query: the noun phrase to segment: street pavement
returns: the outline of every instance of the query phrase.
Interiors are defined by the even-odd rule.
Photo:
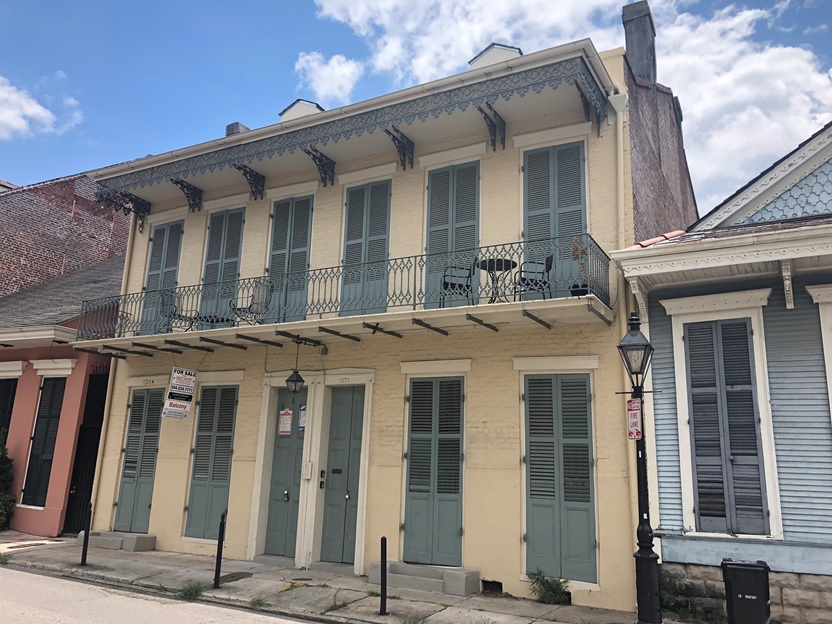
[[[300,621],[220,606],[186,602],[105,587],[0,567],[0,620],[5,624],[87,624],[92,623],[111,624],[157,624],[171,622],[178,624],[219,624],[232,622],[242,624],[296,624]]]

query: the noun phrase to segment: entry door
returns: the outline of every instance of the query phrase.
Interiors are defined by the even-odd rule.
[[[210,218],[200,310],[200,327],[205,329],[229,324],[235,320],[231,311],[231,307],[241,307],[248,305],[248,301],[237,302],[237,281],[240,275],[240,265],[245,209],[235,209],[212,214]]]
[[[312,214],[312,197],[304,197],[275,202],[272,218],[272,236],[269,273],[272,286],[267,322],[281,322],[303,320],[306,315],[309,260]]]
[[[389,180],[352,188],[347,191],[345,237],[341,310],[341,315],[368,314],[385,312],[387,307],[388,277],[388,239],[390,211],[391,183]]]
[[[462,432],[463,378],[440,378],[436,379],[415,379],[411,381],[408,462],[408,478],[405,521],[404,556],[405,562],[455,566],[461,565],[462,505],[461,487],[462,483]]]
[[[325,505],[321,554],[321,561],[354,563],[356,533],[361,444],[364,402],[364,386],[337,387],[332,390],[332,401],[326,483]]]
[[[131,399],[126,446],[124,450],[124,460],[119,497],[114,525],[114,530],[121,531],[143,533],[148,532],[150,512],[154,482],[161,413],[164,400],[164,388],[135,390]]]
[[[292,394],[285,388],[280,388],[278,395],[278,409],[274,443],[268,519],[265,552],[269,554],[294,557],[296,545],[304,437],[304,429],[301,425],[301,412],[305,412],[307,403],[307,387],[298,394]],[[291,410],[291,433],[281,433],[280,426],[281,412],[285,415]]]
[[[596,560],[592,441],[590,415],[589,375],[530,375],[525,377],[527,497],[526,530],[526,570],[533,572],[539,569],[549,576],[577,581],[596,582]]]

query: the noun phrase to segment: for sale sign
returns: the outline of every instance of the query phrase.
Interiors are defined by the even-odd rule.
[[[642,424],[642,404],[641,399],[631,399],[627,401],[628,440],[641,440],[643,435]]]
[[[195,387],[196,375],[195,371],[174,367],[172,371],[171,378],[166,399],[162,411],[162,417],[181,419],[186,418],[192,406]]]

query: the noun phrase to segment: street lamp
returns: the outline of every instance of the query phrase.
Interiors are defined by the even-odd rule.
[[[297,341],[296,361],[295,366],[291,374],[286,380],[288,391],[293,394],[298,394],[302,391],[305,381],[298,372],[298,362],[300,341]]]
[[[618,348],[632,384],[631,401],[628,401],[628,418],[635,414],[636,426],[630,427],[631,437],[636,439],[637,465],[638,504],[639,521],[637,528],[637,539],[638,549],[634,556],[636,564],[636,577],[638,624],[661,624],[662,620],[659,596],[658,556],[653,549],[653,531],[650,524],[646,454],[641,421],[641,403],[643,395],[643,382],[650,363],[654,348],[640,330],[640,320],[637,313],[633,312],[629,318],[629,331],[619,344]]]

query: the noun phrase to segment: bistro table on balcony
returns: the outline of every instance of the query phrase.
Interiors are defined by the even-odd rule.
[[[488,303],[494,303],[500,301],[505,302],[509,301],[505,293],[506,291],[504,286],[508,272],[517,267],[517,262],[507,258],[488,258],[479,261],[478,265],[480,269],[485,271],[489,274],[492,284],[492,295]]]

